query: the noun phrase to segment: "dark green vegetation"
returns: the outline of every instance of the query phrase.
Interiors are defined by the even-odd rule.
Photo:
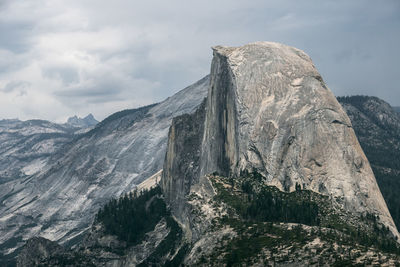
[[[339,102],[344,106],[352,122],[354,130],[363,149],[370,163],[378,183],[380,189],[395,223],[398,229],[400,229],[400,198],[398,192],[400,192],[400,114],[392,111],[390,106],[378,98],[365,96],[354,96],[350,97],[342,97],[338,98]],[[347,104],[356,108],[356,112],[347,108]]]
[[[149,190],[145,190],[138,193],[132,193],[126,194],[117,200],[113,199],[100,210],[96,216],[95,224],[101,223],[104,227],[106,234],[116,235],[119,240],[125,241],[131,246],[140,243],[143,239],[146,233],[152,231],[160,220],[165,219],[168,227],[170,231],[157,247],[153,253],[143,262],[138,266],[159,266],[162,262],[164,266],[178,266],[183,260],[188,248],[188,245],[182,245],[182,231],[178,224],[172,217],[169,210],[167,208],[161,193],[161,188],[158,186]],[[178,251],[173,259],[167,259],[166,255],[173,255]]]
[[[263,223],[259,222],[257,223],[243,222],[239,220],[233,220],[229,221],[224,221],[231,225],[239,234],[239,236],[223,244],[210,258],[212,263],[221,252],[225,252],[223,260],[228,266],[235,266],[244,263],[250,265],[252,258],[257,257],[264,248],[271,249],[271,247],[273,252],[276,247],[299,245],[297,246],[303,246],[308,242],[312,241],[312,237],[307,235],[303,230],[302,226],[297,226],[290,230],[283,228],[272,223]]]
[[[309,191],[304,191],[299,189],[295,192],[291,193],[282,192],[275,187],[265,185],[262,183],[261,176],[257,173],[253,173],[245,178],[231,179],[227,182],[232,186],[232,189],[238,189],[243,193],[234,195],[232,190],[228,190],[219,183],[213,183],[219,193],[217,197],[217,201],[223,201],[226,203],[230,203],[243,218],[247,220],[257,221],[261,222],[265,221],[272,222],[285,222],[300,223],[310,225],[319,225],[319,208],[314,200],[317,194],[313,194]]]
[[[350,250],[355,246],[361,249],[373,248],[379,251],[400,255],[400,250],[394,240],[390,238],[389,230],[379,224],[375,216],[368,214],[360,218],[352,218],[341,210],[336,209],[327,197],[307,190],[302,190],[298,184],[296,191],[291,193],[283,192],[274,187],[264,185],[258,173],[252,173],[236,179],[223,178],[217,175],[210,177],[217,192],[215,199],[217,203],[223,202],[227,204],[229,210],[228,215],[221,218],[215,225],[230,225],[238,234],[235,238],[223,240],[209,259],[203,258],[203,263],[221,260],[219,255],[224,255],[223,261],[230,266],[235,266],[241,263],[251,264],[254,259],[259,259],[263,249],[268,248],[268,252],[266,258],[275,260],[274,254],[280,247],[286,247],[298,252],[308,243],[318,237],[323,241],[326,247],[326,255],[320,257],[333,262],[340,263],[342,259],[340,251],[333,249],[335,243]],[[283,262],[290,260],[281,255],[276,257],[277,262]],[[289,223],[301,223],[290,227],[280,222]],[[349,260],[355,260],[356,256],[352,257],[349,256]],[[311,226],[305,228],[301,224]],[[308,254],[303,251],[303,255]]]
[[[376,166],[372,165],[372,168],[383,196],[386,202],[393,219],[395,223],[397,228],[400,229],[400,199],[399,195],[400,189],[400,175],[397,173],[388,173],[384,170]],[[367,152],[366,153],[368,156]]]
[[[88,258],[84,255],[80,253],[76,252],[70,252],[72,253],[60,254],[55,254],[46,259],[42,262],[37,265],[38,267],[59,266],[64,266],[85,267],[96,267],[96,265]]]
[[[179,266],[182,262],[189,249],[188,245],[182,242],[183,233],[181,228],[173,218],[163,199],[160,187],[157,186],[149,190],[144,190],[139,193],[135,192],[126,194],[118,199],[114,199],[110,201],[102,208],[97,213],[93,226],[93,232],[100,224],[102,229],[99,236],[94,232],[95,241],[109,235],[116,237],[110,244],[91,243],[90,241],[81,247],[74,250],[63,250],[60,252],[55,252],[49,257],[44,257],[41,261],[41,266],[102,266],[111,259],[118,259],[123,260],[125,255],[130,254],[130,248],[142,242],[147,242],[145,238],[146,234],[152,232],[158,223],[164,220],[168,229],[168,233],[155,248],[152,252],[139,266]]]
[[[135,244],[140,241],[146,233],[152,230],[161,219],[169,214],[164,201],[161,197],[161,190],[159,186],[152,189],[143,191],[138,196],[136,192],[127,194],[118,199],[113,199],[102,208],[101,208],[96,216],[95,223],[103,223],[106,234],[115,235],[121,240],[128,242],[128,244]]]
[[[381,226],[375,216],[368,214],[360,218],[353,218],[334,206],[329,198],[311,191],[303,190],[298,184],[294,193],[283,192],[274,187],[265,185],[260,174],[246,172],[239,178],[227,178],[216,175],[210,177],[217,194],[214,198],[215,205],[227,204],[228,213],[214,222],[213,231],[229,225],[237,235],[224,237],[210,255],[205,255],[200,258],[199,264],[226,264],[230,266],[250,265],[261,260],[262,264],[293,262],[297,260],[308,263],[329,262],[338,266],[353,265],[361,254],[371,249],[380,255],[386,253],[399,255],[400,251],[390,236],[388,229]],[[133,193],[111,201],[100,210],[95,222],[103,224],[107,234],[112,234],[132,245],[139,243],[147,232],[151,231],[160,220],[164,217],[170,230],[168,234],[140,266],[179,266],[190,250],[190,245],[182,243],[182,230],[172,217],[163,200],[160,188],[156,187],[137,196]],[[316,239],[320,239],[321,245],[317,251],[310,244]]]

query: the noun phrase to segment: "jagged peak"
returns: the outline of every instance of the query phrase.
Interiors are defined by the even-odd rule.
[[[66,124],[68,124],[75,127],[88,127],[96,125],[98,122],[90,112],[86,117],[82,118],[75,115],[69,118],[68,119]]]
[[[92,113],[90,113],[85,117],[83,118],[85,119],[95,119]]]

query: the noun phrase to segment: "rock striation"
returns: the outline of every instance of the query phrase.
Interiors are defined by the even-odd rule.
[[[0,183],[2,184],[12,180],[25,177],[36,173],[40,171],[42,167],[46,164],[51,155],[53,154],[65,144],[69,142],[76,137],[79,129],[68,125],[58,124],[42,120],[35,120],[21,121],[17,119],[0,120]]]
[[[245,170],[260,172],[268,185],[273,185],[284,191],[294,191],[296,186],[330,196],[346,210],[360,214],[372,213],[379,216],[381,223],[388,227],[395,237],[399,235],[378,186],[368,161],[358,142],[350,121],[345,112],[325,83],[308,56],[298,49],[280,44],[267,42],[258,42],[234,48],[218,46],[213,48],[214,54],[211,70],[210,85],[205,106],[204,127],[199,123],[197,117],[185,118],[186,122],[195,121],[186,132],[183,128],[181,120],[174,120],[170,132],[166,158],[162,180],[162,186],[168,202],[172,203],[173,212],[189,233],[192,225],[185,215],[187,208],[182,202],[183,196],[176,196],[176,186],[185,188],[179,194],[186,194],[200,184],[206,186],[207,182],[204,175],[216,172],[224,176],[237,177]],[[189,143],[199,146],[190,148],[192,158],[187,158],[188,148],[183,145],[190,138],[198,138]],[[189,134],[196,129],[202,132],[196,136]]]

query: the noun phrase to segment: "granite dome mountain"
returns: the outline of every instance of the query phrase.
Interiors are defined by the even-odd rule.
[[[14,186],[13,191],[2,200],[8,205],[4,212],[2,230],[7,234],[5,252],[12,253],[27,238],[38,235],[69,245],[76,244],[71,250],[41,238],[30,239],[19,254],[18,266],[47,264],[61,267],[66,263],[75,265],[122,266],[232,265],[237,264],[253,265],[290,264],[296,266],[319,264],[372,263],[392,264],[398,260],[397,229],[380,191],[369,163],[357,139],[350,119],[326,85],[308,55],[295,48],[271,42],[258,42],[239,47],[215,47],[210,75],[161,103],[135,110],[124,111],[113,115],[97,125],[94,129],[60,149],[52,158],[53,164],[46,166],[40,175],[33,175]],[[117,197],[125,192],[129,193],[99,209],[112,197]],[[143,180],[139,188],[153,188],[138,192],[130,192]],[[63,205],[76,204],[66,209]]]
[[[211,71],[211,81],[206,103],[204,107],[204,123],[189,117],[176,120],[171,127],[161,186],[174,215],[189,233],[193,230],[189,214],[190,205],[184,201],[193,191],[206,190],[209,195],[213,194],[212,183],[205,176],[214,172],[229,177],[239,177],[243,171],[256,171],[262,175],[264,183],[275,186],[281,190],[290,192],[295,191],[296,186],[334,198],[345,210],[357,214],[370,213],[378,216],[381,223],[390,229],[395,238],[399,235],[379,189],[370,165],[359,144],[349,119],[345,112],[325,84],[309,58],[304,52],[294,48],[274,43],[260,43],[246,45],[238,48],[214,46],[214,55]],[[193,125],[194,130],[186,132],[187,125]],[[189,140],[192,146],[182,145]]]

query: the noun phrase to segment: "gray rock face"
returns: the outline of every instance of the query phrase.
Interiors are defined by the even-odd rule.
[[[7,191],[1,191],[0,222],[0,237],[1,251],[5,254],[11,254],[30,237],[38,235],[65,245],[73,244],[82,235],[92,222],[93,217],[99,208],[112,197],[119,197],[121,193],[131,190],[143,180],[162,169],[167,141],[168,131],[173,117],[194,112],[206,95],[209,83],[209,76],[184,89],[161,103],[133,110],[122,111],[112,115],[101,122],[92,130],[69,143],[61,149],[49,159],[49,164],[45,165],[40,172],[20,180],[16,183],[11,184]]]
[[[30,120],[26,121],[14,120],[0,120],[0,184],[29,175],[39,172],[41,168],[46,164],[51,155],[55,153],[58,149],[71,140],[76,136],[77,128],[66,125],[62,125],[42,120]]]
[[[192,184],[197,184],[199,180],[200,169],[198,165],[200,160],[201,144],[204,124],[205,106],[205,100],[203,102],[194,114],[185,114],[178,117],[174,118],[169,131],[169,136],[166,156],[163,168],[163,179],[161,179],[161,185],[164,190],[164,195],[172,209],[181,211],[176,214],[180,221],[187,225],[189,224],[189,217],[188,208],[186,204],[186,196],[189,194]]]
[[[34,120],[22,121],[16,119],[12,120],[0,120],[0,210],[7,214],[4,210],[13,208],[6,205],[8,197],[19,193],[14,190],[21,182],[33,175],[39,175],[44,167],[50,163],[51,156],[67,143],[70,142],[79,135],[80,128],[73,127],[69,125],[52,123],[52,122],[41,120]],[[22,240],[11,238],[8,243],[4,243],[0,242],[0,254],[4,247],[14,247],[14,244]],[[5,232],[9,228],[7,224],[3,225]],[[3,264],[1,255],[0,258],[0,265]],[[4,215],[0,213],[0,218]],[[25,200],[21,199],[22,203]]]
[[[256,170],[264,176],[267,184],[276,186],[285,191],[294,191],[297,183],[303,188],[308,189],[340,199],[343,206],[346,210],[362,214],[368,212],[378,215],[382,223],[390,228],[391,232],[398,237],[398,233],[377,184],[369,164],[358,142],[348,117],[332,93],[326,86],[311,60],[305,53],[297,49],[276,43],[259,42],[236,48],[218,46],[214,48],[214,55],[211,71],[211,82],[207,99],[204,131],[202,140],[200,161],[196,164],[200,167],[199,178],[190,180],[200,182],[202,176],[215,171],[224,175],[236,177],[244,170]],[[167,184],[174,170],[166,168],[162,183],[164,191],[169,195]],[[176,172],[174,184],[185,184],[185,173]],[[179,218],[185,209],[175,209],[175,214]],[[171,147],[179,147],[179,145],[169,143],[167,157]],[[180,152],[173,150],[174,156]],[[180,140],[175,134],[173,139]]]

